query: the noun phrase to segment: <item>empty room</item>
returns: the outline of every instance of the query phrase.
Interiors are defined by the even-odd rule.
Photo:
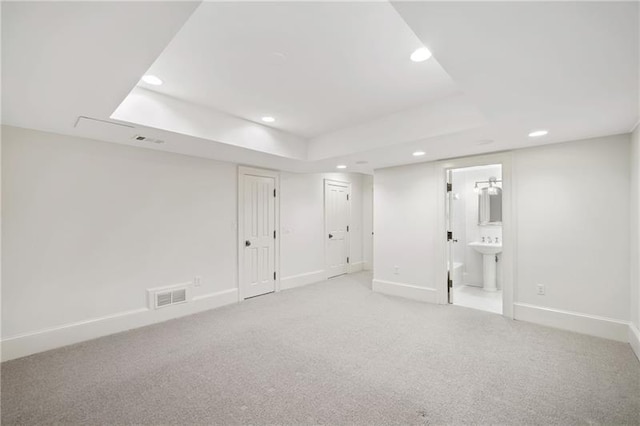
[[[1,204],[0,421],[7,425],[73,424],[78,425],[219,425],[562,424],[640,425],[640,1],[484,2],[486,1],[290,1],[1,1]]]

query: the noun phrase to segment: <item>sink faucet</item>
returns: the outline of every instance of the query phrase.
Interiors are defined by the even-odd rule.
[[[486,242],[486,239],[483,235],[482,240],[482,242]]]
[[[499,238],[497,237],[495,237],[495,243],[498,244],[499,242]]]

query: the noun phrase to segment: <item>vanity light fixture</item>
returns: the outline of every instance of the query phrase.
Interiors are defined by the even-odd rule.
[[[548,134],[548,131],[546,130],[537,130],[529,133],[528,136],[532,138],[544,136]]]
[[[486,188],[488,194],[493,195],[498,194],[498,189],[502,188],[497,184],[502,182],[502,180],[499,180],[494,177],[490,177],[489,180],[483,181],[476,181],[474,185],[474,192],[478,193],[482,190]]]
[[[415,151],[412,155],[415,157],[424,156],[426,153],[423,151]]]
[[[141,80],[145,83],[156,86],[159,86],[163,84],[163,81],[155,75],[149,75],[144,75]]]
[[[417,49],[411,54],[410,59],[414,62],[421,62],[425,61],[431,57],[432,53],[425,47],[422,47]]]
[[[345,169],[348,167],[345,165],[337,165],[336,168],[339,169]]]

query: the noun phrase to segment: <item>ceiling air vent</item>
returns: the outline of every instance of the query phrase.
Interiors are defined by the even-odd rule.
[[[163,140],[150,138],[146,136],[142,135],[136,134],[131,139],[142,142],[147,142],[159,144],[163,144],[165,141]]]

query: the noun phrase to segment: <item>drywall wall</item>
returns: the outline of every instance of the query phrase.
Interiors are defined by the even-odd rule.
[[[2,274],[2,327],[3,353],[11,349],[11,342],[59,327],[68,328],[85,322],[140,313],[147,308],[147,288],[191,282],[197,274],[202,277],[202,286],[192,289],[193,298],[209,302],[192,304],[204,307],[221,295],[223,304],[236,299],[236,166],[232,164],[5,126],[2,130],[3,267]],[[162,309],[162,317],[191,312],[196,307],[180,308],[176,307]],[[142,323],[134,321],[128,326],[133,327]]]
[[[604,322],[603,328],[592,333],[621,340],[621,329],[626,334],[629,309],[629,136],[621,135],[514,151],[512,167],[514,191],[513,213],[516,226],[516,260],[515,317],[584,332],[594,329],[592,322]],[[416,287],[437,290],[444,287],[435,283],[436,262],[443,258],[442,254],[434,252],[435,237],[442,235],[436,221],[437,199],[436,185],[440,178],[437,163],[425,163],[375,171],[375,252],[374,289],[387,292],[392,288],[400,295],[427,300],[423,291],[414,291]],[[546,285],[546,293],[543,297],[536,294],[536,284]],[[378,281],[391,282],[398,285],[375,288]],[[399,272],[393,273],[397,264]]]
[[[362,198],[363,208],[363,269],[369,271],[373,270],[373,214],[373,175],[363,175],[363,194]]]
[[[640,246],[640,209],[639,205],[640,201],[640,126],[637,125],[631,136],[631,146],[630,165],[631,169],[630,190],[630,278],[630,290],[631,294],[630,301],[630,317],[631,323],[629,333],[629,339],[639,359],[640,359]]]
[[[223,305],[237,302],[237,164],[228,163],[13,127],[2,126],[2,226],[2,357],[9,359]],[[285,289],[324,279],[324,178],[351,182],[351,272],[363,268],[363,175],[350,173],[304,174],[282,173],[280,190],[281,218],[281,288]],[[189,284],[192,302],[158,310],[149,310],[146,289],[184,283]],[[192,282],[197,275],[203,283],[196,288]]]
[[[374,290],[397,295],[412,295],[416,299],[435,302],[436,292],[435,274],[436,268],[435,238],[438,234],[435,230],[437,214],[436,167],[434,163],[419,164],[375,170],[374,179]]]
[[[518,302],[624,320],[629,319],[629,253],[629,138],[625,135],[521,150],[514,153],[514,165],[517,225],[517,288]],[[536,294],[536,284],[545,284],[546,294],[542,296]]]
[[[350,263],[352,271],[362,269],[363,251],[362,231],[363,227],[363,175],[351,173],[325,173],[303,174],[282,172],[280,180],[281,206],[280,226],[281,230],[281,288],[286,289],[325,279],[324,246],[325,242],[324,219],[324,180],[328,179],[351,183]]]

